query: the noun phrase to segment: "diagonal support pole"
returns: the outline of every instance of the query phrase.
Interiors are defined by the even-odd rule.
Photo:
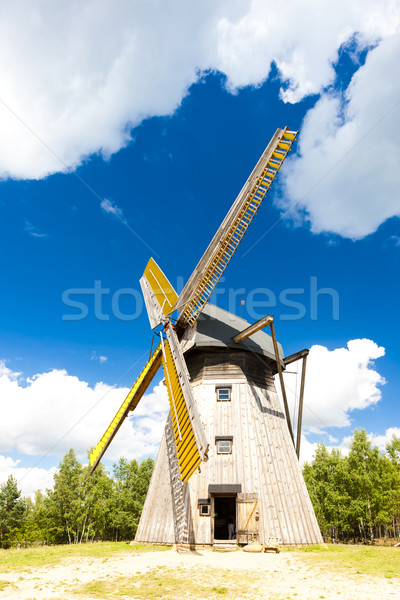
[[[305,385],[306,367],[307,359],[308,351],[302,358],[302,367],[301,382],[299,402],[297,429],[296,453],[299,460],[300,452],[301,435],[302,423],[303,411],[304,391]]]
[[[287,424],[293,443],[295,445],[293,431],[292,429],[289,411],[286,393],[279,353],[277,342],[276,338],[274,324],[271,316],[270,326],[273,343],[275,356],[276,361],[277,365],[281,388]]]

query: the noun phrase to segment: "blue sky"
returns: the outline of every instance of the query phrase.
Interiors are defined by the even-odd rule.
[[[165,57],[111,43],[108,35],[99,51],[99,41],[107,26],[107,18],[88,1],[82,27],[77,33],[72,8],[60,3],[42,24],[45,39],[32,56],[26,51],[39,28],[29,9],[25,29],[26,48],[19,47],[12,34],[18,18],[11,8],[0,26],[10,63],[0,65],[8,85],[1,100],[0,120],[3,124],[0,193],[2,259],[1,330],[0,340],[2,433],[0,437],[0,479],[15,473],[26,493],[50,484],[55,466],[71,445],[83,459],[86,449],[94,444],[143,366],[151,344],[151,332],[141,298],[139,280],[148,259],[153,256],[178,289],[186,281],[276,128],[286,126],[300,130],[299,139],[227,270],[214,302],[253,321],[267,313],[275,314],[277,335],[287,355],[305,347],[312,348],[306,401],[310,410],[305,415],[305,458],[309,458],[317,440],[345,448],[352,429],[364,426],[381,448],[393,432],[400,434],[398,311],[400,241],[398,183],[400,86],[394,58],[399,45],[398,11],[382,14],[378,2],[357,3],[350,18],[344,4],[323,39],[313,39],[313,32],[296,33],[296,14],[289,15],[288,46],[275,38],[268,43],[268,26],[282,15],[267,13],[262,3],[256,1],[235,5],[206,3],[197,23],[194,15],[162,11],[153,25],[150,14],[133,4],[126,20],[123,3],[117,3],[109,32],[155,39],[157,31],[167,29]],[[167,409],[163,386],[156,386],[143,402],[136,419],[127,422],[110,453],[108,464],[122,455],[139,458],[156,452]],[[68,60],[60,43],[53,58],[48,55],[53,20],[73,51]],[[87,304],[87,317],[75,320],[81,310],[65,303],[66,297]],[[302,318],[296,318],[298,309],[282,304],[283,295],[302,304]],[[174,38],[174,30],[193,30],[194,40]],[[96,309],[92,290],[97,284],[104,291]],[[393,74],[381,97],[380,76]],[[27,100],[19,81],[29,72],[26,91],[32,105]],[[377,14],[375,31],[370,31],[370,14]],[[56,59],[60,70],[48,80]],[[37,11],[46,11],[43,3],[35,2]],[[94,19],[99,29],[89,29]]]

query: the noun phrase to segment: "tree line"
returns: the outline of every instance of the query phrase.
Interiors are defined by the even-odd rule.
[[[22,498],[15,478],[11,476],[0,487],[0,547],[7,548],[17,545],[46,544],[74,544],[91,541],[108,540],[132,540],[136,532],[154,465],[152,457],[141,461],[121,459],[114,464],[111,476],[100,462],[92,476],[88,467],[81,464],[72,449],[63,458],[55,475],[53,487],[45,492],[37,491],[34,498]],[[374,543],[376,537],[400,539],[400,437],[393,436],[384,453],[373,447],[364,430],[356,430],[353,435],[348,454],[344,455],[337,449],[328,450],[324,444],[319,444],[312,462],[304,465],[303,473],[321,531],[325,539],[344,542],[349,541]]]
[[[322,534],[325,539],[335,542],[374,543],[377,537],[385,539],[394,538],[397,543],[400,539],[400,438],[394,435],[386,447],[386,452],[380,452],[377,447],[373,447],[364,429],[362,429],[354,431],[347,455],[343,455],[339,450],[333,449],[329,451],[324,444],[319,444],[312,462],[304,466],[303,472],[306,483]]]
[[[36,491],[34,498],[22,498],[15,478],[11,476],[0,488],[0,547],[7,548],[18,545],[45,544],[74,544],[91,541],[106,540],[132,540],[135,535],[154,465],[153,458],[147,458],[139,463],[135,460],[129,461],[123,457],[114,465],[111,477],[101,463],[97,467],[96,471],[90,476],[89,467],[81,465],[72,448],[63,458],[54,477],[53,487],[45,492]]]

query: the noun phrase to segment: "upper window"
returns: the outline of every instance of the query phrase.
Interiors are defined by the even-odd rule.
[[[219,401],[230,401],[231,399],[231,388],[229,387],[218,387],[217,389],[216,387],[217,399]]]
[[[218,439],[216,440],[217,450],[217,454],[231,454],[232,452],[232,439]]]

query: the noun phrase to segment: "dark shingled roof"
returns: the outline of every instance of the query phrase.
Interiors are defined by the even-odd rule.
[[[228,348],[251,351],[263,355],[271,360],[275,361],[275,355],[271,336],[261,330],[239,343],[235,343],[232,338],[238,333],[247,328],[250,324],[246,320],[220,308],[208,302],[199,316],[195,325],[185,330],[182,342],[182,350],[186,352],[194,348],[202,349],[209,348]],[[281,345],[277,343],[282,363],[284,355]]]

